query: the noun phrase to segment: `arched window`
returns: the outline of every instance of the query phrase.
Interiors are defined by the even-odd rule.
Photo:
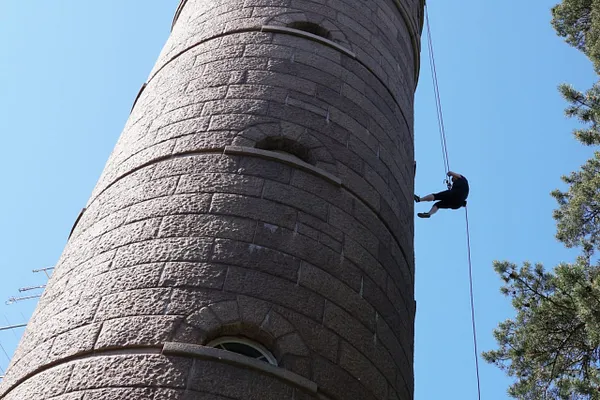
[[[256,144],[255,147],[259,149],[272,151],[290,154],[309,164],[313,164],[312,158],[308,149],[299,143],[291,139],[284,137],[267,137]]]
[[[326,29],[315,23],[310,22],[306,21],[297,21],[292,23],[288,24],[288,27],[291,28],[303,31],[322,37],[326,39],[331,39],[330,32]]]
[[[277,367],[277,361],[275,358],[266,348],[259,344],[248,339],[240,337],[222,337],[212,341],[207,344],[208,347],[212,347],[236,353],[268,363]]]

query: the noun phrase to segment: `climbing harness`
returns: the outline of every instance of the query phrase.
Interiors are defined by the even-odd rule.
[[[428,41],[428,45],[430,66],[436,102],[436,107],[442,154],[446,175],[450,171],[447,144],[439,89],[436,66],[433,48],[433,44],[429,19],[428,10],[428,6],[425,6],[425,15]],[[478,354],[477,337],[475,319],[475,313],[472,270],[471,251],[468,212],[466,205],[465,206],[466,232],[467,240],[468,266],[470,289],[470,298],[472,327],[475,357],[475,362],[477,385],[478,399],[481,400],[480,378],[479,371]],[[445,182],[449,189],[451,186],[449,179],[446,177]]]

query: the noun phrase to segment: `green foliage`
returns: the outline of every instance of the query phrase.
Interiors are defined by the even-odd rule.
[[[600,68],[600,0],[564,0],[552,8],[552,24],[558,35],[565,38],[566,42],[585,53],[595,65],[596,69]]]
[[[570,85],[564,84],[558,87],[562,95],[570,104],[565,110],[565,114],[569,117],[577,118],[581,122],[588,125],[587,127],[574,130],[574,136],[582,143],[586,145],[600,145],[600,84],[597,83],[590,89],[584,93],[576,90]]]
[[[520,268],[508,262],[496,262],[493,266],[505,282],[500,291],[510,298],[517,312],[516,318],[502,322],[494,332],[499,348],[482,354],[485,360],[496,365],[517,379],[509,389],[509,395],[521,399],[600,399],[600,266],[589,265],[589,258],[581,257],[573,264],[561,264],[551,273],[544,271],[543,266],[526,263]]]
[[[552,24],[558,35],[565,38],[567,43],[585,53],[587,41],[587,34],[590,30],[592,21],[591,14],[593,0],[565,0],[561,3],[556,5],[551,9],[552,15]]]
[[[581,170],[562,177],[563,181],[569,185],[568,191],[564,192],[557,190],[553,191],[552,196],[557,200],[559,207],[554,213],[554,217],[557,223],[557,238],[568,247],[581,247],[587,254],[600,249],[600,152],[596,152],[594,157],[590,159],[582,166]]]

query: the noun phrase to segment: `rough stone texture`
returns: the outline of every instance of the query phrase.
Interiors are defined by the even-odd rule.
[[[10,400],[202,399],[207,400],[256,399],[411,399],[413,394],[414,272],[413,241],[413,97],[418,72],[423,3],[417,0],[181,0],[172,33],[132,111],[121,136],[60,259],[1,384],[0,398]],[[292,383],[254,370],[196,357],[166,357],[160,353],[165,341],[204,345],[220,336],[244,336],[270,349],[281,367],[316,383],[319,394],[303,391]],[[330,33],[327,39],[286,28],[298,22],[315,23]]]

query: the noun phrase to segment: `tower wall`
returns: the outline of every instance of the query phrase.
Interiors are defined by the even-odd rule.
[[[136,102],[124,130],[70,238],[0,386],[0,396],[5,400],[176,399],[386,399],[413,399],[414,270],[413,249],[413,96],[417,81],[423,4],[417,0],[183,0],[176,13],[173,31]],[[279,362],[277,367],[241,355],[205,346],[222,336],[245,337],[267,348]]]

